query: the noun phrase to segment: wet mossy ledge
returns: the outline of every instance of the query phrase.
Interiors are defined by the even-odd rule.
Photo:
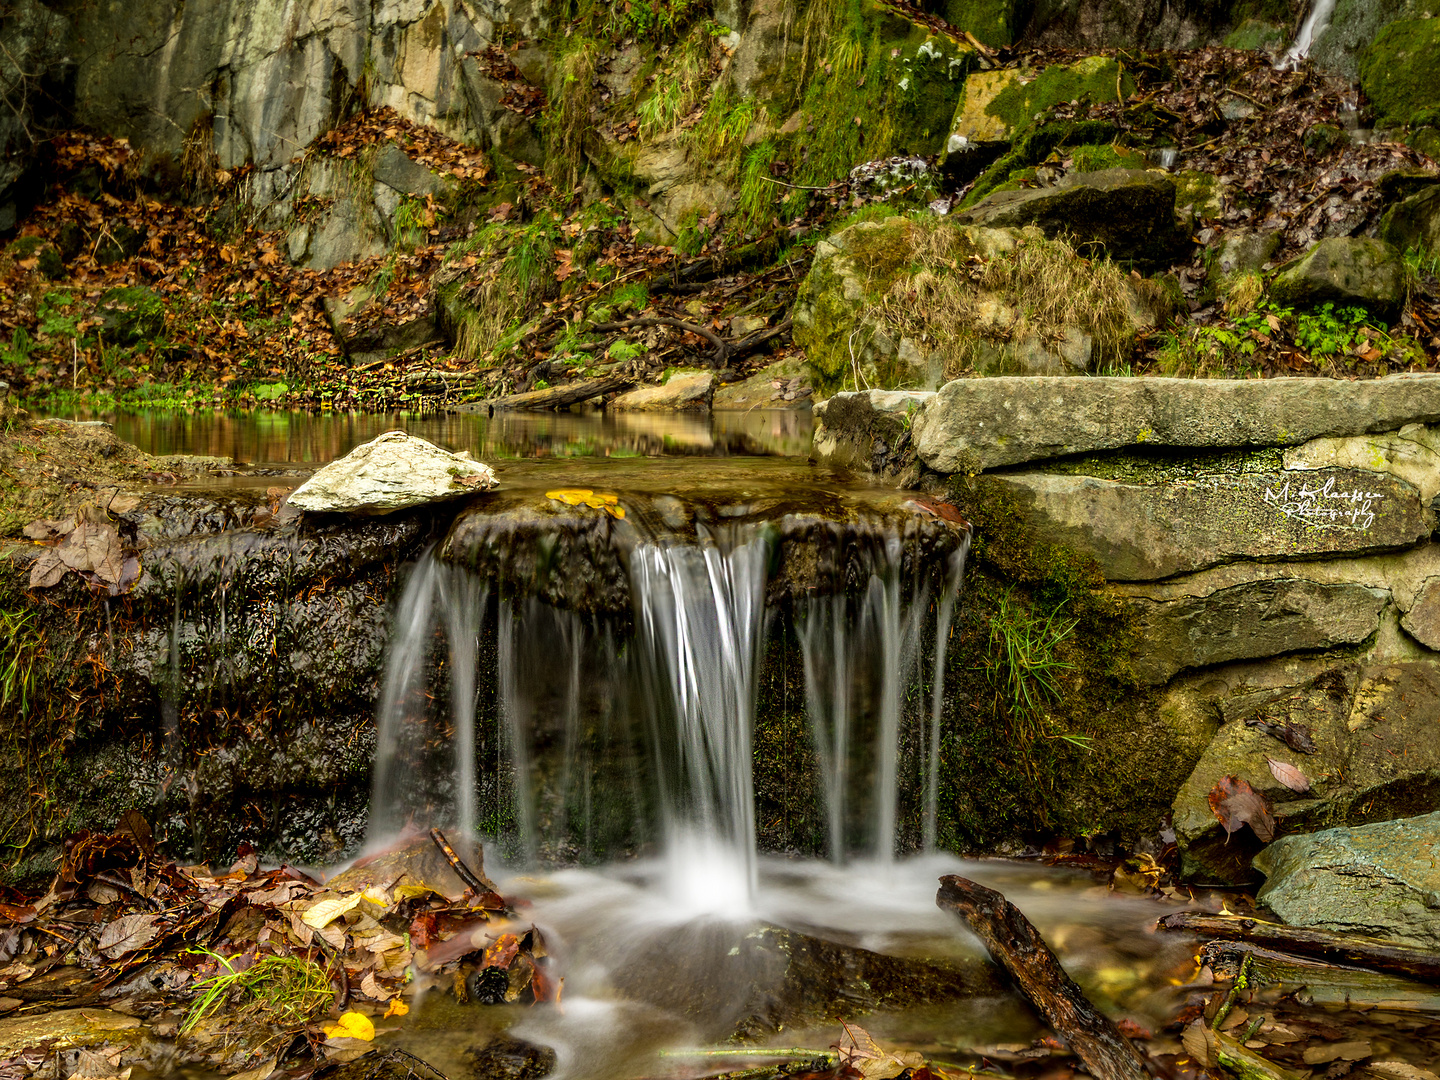
[[[1021,821],[1075,836],[1174,837],[1190,879],[1235,884],[1257,880],[1249,859],[1264,846],[1248,829],[1228,837],[1207,799],[1224,776],[1242,778],[1271,803],[1280,835],[1424,813],[1440,786],[1440,752],[1425,727],[1440,705],[1440,560],[1433,501],[1440,492],[1440,378],[1413,376],[1352,383],[1297,379],[1262,381],[1020,377],[962,380],[933,393],[849,392],[818,403],[814,457],[856,469],[872,480],[922,487],[954,504],[976,529],[971,568],[952,655],[956,715],[946,755],[1006,755],[1008,765],[985,774],[975,812],[956,816],[992,843],[1005,822]],[[1011,640],[1035,676],[999,683],[992,676]],[[1015,714],[1039,717],[999,751],[985,740],[997,730],[1016,731]],[[1271,761],[1301,769],[1309,788],[1293,791]],[[974,752],[962,737],[968,723],[976,727]]]

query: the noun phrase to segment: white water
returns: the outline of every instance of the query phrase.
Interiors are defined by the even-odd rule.
[[[1336,0],[1312,0],[1311,8],[1299,29],[1295,40],[1275,65],[1277,70],[1296,70],[1304,60],[1308,58],[1315,41],[1328,29],[1336,4]]]
[[[759,535],[723,547],[702,531],[700,545],[642,544],[632,555],[631,572],[638,630],[650,666],[652,734],[665,830],[673,864],[668,886],[677,900],[692,910],[729,911],[752,895],[756,885],[756,852],[751,742],[764,618],[764,591],[770,545]],[[738,875],[739,886],[726,887],[709,868],[719,866]]]

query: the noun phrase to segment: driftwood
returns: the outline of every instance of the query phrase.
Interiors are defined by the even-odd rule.
[[[961,916],[986,946],[994,960],[1006,969],[1019,990],[1057,1034],[1061,1036],[1094,1076],[1107,1080],[1148,1080],[1149,1074],[1139,1052],[1107,1017],[1091,1003],[1077,984],[1067,974],[1032,923],[1001,894],[957,875],[942,876],[936,904]]]
[[[1297,1074],[1266,1059],[1224,1033],[1206,1027],[1203,1021],[1197,1020],[1185,1030],[1183,1038],[1184,1049],[1197,1062],[1211,1070],[1221,1066],[1241,1080],[1298,1080]]]
[[[492,413],[505,410],[543,410],[560,408],[592,399],[611,392],[627,389],[634,384],[632,379],[614,375],[580,380],[560,386],[495,398],[481,404]]]
[[[1323,930],[1290,927],[1255,919],[1218,916],[1200,912],[1178,912],[1160,918],[1158,929],[1193,933],[1206,938],[1246,942],[1281,952],[1347,965],[1388,972],[1431,983],[1440,983],[1440,954],[1407,947],[1380,939],[1345,935]]]
[[[1299,957],[1240,942],[1212,941],[1202,947],[1199,954],[1200,961],[1209,966],[1217,979],[1226,980],[1237,977],[1243,966],[1250,989],[1276,985],[1288,989],[1303,989],[1310,1003],[1344,1005],[1440,1013],[1440,991],[1428,984],[1387,973]]]
[[[439,828],[431,828],[429,834],[432,841],[445,857],[465,885],[475,893],[489,892],[498,894],[498,887],[485,875],[483,867],[483,851],[477,847],[477,857],[482,859],[478,873],[471,870],[455,851]]]

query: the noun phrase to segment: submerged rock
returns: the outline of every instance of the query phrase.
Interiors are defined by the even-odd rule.
[[[382,434],[321,469],[289,496],[289,506],[311,512],[383,514],[419,505],[461,497],[496,487],[495,475],[488,465],[474,460],[467,453],[455,454],[399,430]]]
[[[1372,239],[1345,237],[1332,237],[1319,242],[1303,256],[1280,271],[1270,286],[1271,297],[1277,302],[1286,305],[1309,307],[1326,303],[1361,306],[1382,313],[1392,312],[1400,305],[1404,294],[1404,271],[1399,252],[1388,243]]]
[[[1424,949],[1440,949],[1440,811],[1426,815],[1350,828],[1337,828],[1307,835],[1282,837],[1255,857],[1254,863],[1268,878],[1256,897],[1289,925],[1380,937]]]

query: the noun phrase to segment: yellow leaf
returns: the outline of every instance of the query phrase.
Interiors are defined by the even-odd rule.
[[[581,505],[594,495],[590,489],[558,489],[545,492],[547,498],[553,499],[569,505]]]
[[[399,998],[395,998],[390,1001],[386,1012],[383,1019],[388,1019],[394,1016],[404,1016],[408,1014],[409,1008],[407,1004]]]
[[[363,1014],[352,1010],[343,1013],[335,1024],[324,1026],[324,1032],[327,1038],[354,1038],[372,1042],[375,1035],[375,1029],[371,1020]]]
[[[355,892],[347,895],[339,896],[319,901],[303,913],[302,917],[305,924],[317,930],[323,929],[336,919],[357,907],[363,898],[363,893]]]
[[[623,507],[617,506],[606,506],[605,509],[608,514],[614,518],[623,520],[625,517],[625,511]]]

